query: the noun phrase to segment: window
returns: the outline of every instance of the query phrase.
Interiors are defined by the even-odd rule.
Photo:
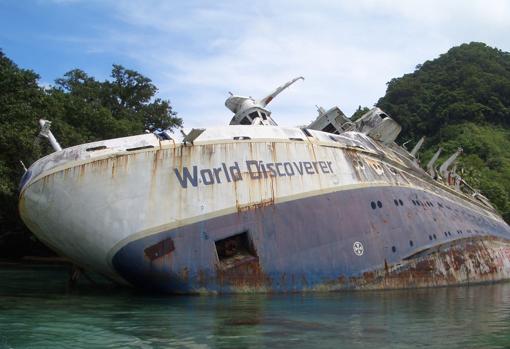
[[[100,146],[89,148],[86,149],[87,152],[97,151],[100,150],[107,149],[107,147],[103,145],[101,146]]]
[[[145,146],[143,146],[131,148],[126,149],[126,151],[135,151],[145,149],[155,148],[153,147],[155,146],[149,145]]]
[[[248,117],[244,117],[240,122],[241,125],[251,125],[251,121]]]

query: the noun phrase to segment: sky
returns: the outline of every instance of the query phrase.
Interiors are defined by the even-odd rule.
[[[435,0],[419,1],[407,0],[305,1],[293,0],[249,1],[101,0],[0,0],[0,47],[6,55],[22,68],[32,69],[40,75],[40,85],[48,86],[72,68],[80,68],[100,81],[109,78],[112,64],[119,64],[137,71],[150,78],[158,88],[158,97],[169,99],[187,128],[227,125],[233,114],[223,105],[229,91],[237,95],[261,98],[273,91],[276,87],[297,76],[303,76],[306,80],[297,82],[268,105],[277,124],[284,126],[307,125],[317,116],[316,105],[329,109],[337,104],[349,117],[360,105],[371,107],[385,94],[387,81],[414,71],[416,65],[435,58],[454,46],[473,41],[482,42],[505,51],[510,51],[510,0]]]

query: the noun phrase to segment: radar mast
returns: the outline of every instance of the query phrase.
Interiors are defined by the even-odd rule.
[[[258,100],[253,99],[252,97],[248,97],[232,95],[225,101],[225,106],[235,114],[231,120],[230,125],[268,125],[277,126],[276,122],[271,117],[271,112],[266,107],[277,95],[299,80],[304,80],[304,77],[297,77],[274,90],[274,91],[265,97]]]

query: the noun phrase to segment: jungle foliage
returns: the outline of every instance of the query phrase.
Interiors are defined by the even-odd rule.
[[[39,130],[38,120],[42,118],[52,120],[51,129],[63,148],[87,142],[143,133],[147,129],[178,127],[182,125],[182,120],[176,116],[169,101],[156,98],[157,89],[150,79],[137,72],[118,65],[113,66],[110,80],[99,81],[78,69],[73,70],[56,80],[54,85],[48,88],[41,87],[38,82],[39,76],[33,71],[20,68],[0,50],[0,256],[4,257],[16,255],[30,250],[33,243],[18,216],[17,209],[18,183],[24,171],[20,160],[28,166],[37,159],[51,151],[46,141],[36,141]]]
[[[503,215],[506,220],[510,222],[510,53],[479,43],[473,43],[457,46],[437,58],[417,66],[414,72],[391,80],[388,84],[386,94],[376,104],[403,126],[400,142],[411,140],[417,141],[422,135],[427,137],[421,156],[424,165],[441,145],[444,149],[442,158],[437,162],[444,160],[459,147],[464,148],[464,155],[458,160],[465,179],[489,198]]]

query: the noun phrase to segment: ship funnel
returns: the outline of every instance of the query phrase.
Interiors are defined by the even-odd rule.
[[[445,179],[447,179],[449,173],[448,169],[454,162],[463,151],[463,149],[459,147],[455,153],[453,154],[440,166],[439,171],[441,176]]]
[[[247,97],[231,95],[225,102],[226,107],[232,111],[235,114],[230,123],[230,125],[277,125],[275,121],[270,116],[271,112],[265,108],[277,95],[299,80],[304,80],[304,77],[297,77],[274,90],[274,91],[262,99],[256,100],[251,97]]]
[[[424,142],[425,138],[425,136],[423,136],[418,142],[415,146],[410,153],[412,155],[415,157],[416,157],[416,155],[422,146]]]
[[[387,145],[393,143],[398,136],[401,130],[401,126],[384,112],[380,108],[375,107],[363,115],[354,122],[357,131],[365,134],[377,141],[379,141]]]
[[[426,166],[426,170],[432,178],[434,178],[436,177],[436,173],[434,165],[437,160],[443,149],[440,147],[433,156]]]
[[[41,119],[40,118],[39,122],[41,129],[41,130],[38,135],[40,137],[47,138],[55,152],[63,150],[62,149],[60,145],[50,130],[51,122],[52,121]]]

